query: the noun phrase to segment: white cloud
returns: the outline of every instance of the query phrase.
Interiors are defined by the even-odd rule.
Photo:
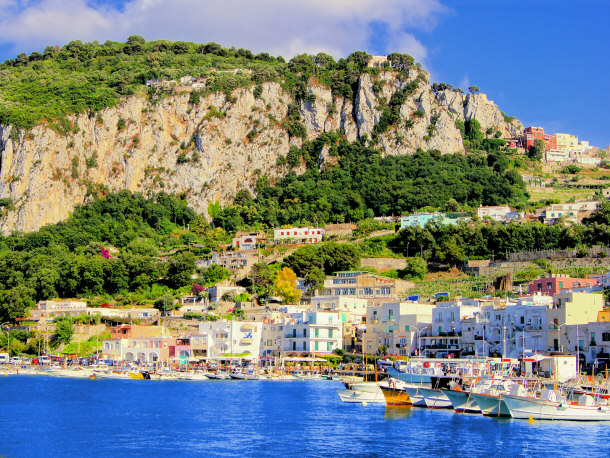
[[[63,44],[72,40],[92,41],[123,40],[131,34],[141,35],[148,39],[186,40],[205,43],[213,40],[227,46],[245,47],[256,52],[264,51],[289,57],[299,53],[324,51],[339,57],[360,49],[372,52],[375,46],[386,47],[385,51],[408,52],[421,61],[428,55],[425,46],[414,37],[413,30],[433,30],[439,17],[447,9],[437,0],[175,0],[131,0],[120,9],[106,4],[96,5],[86,0],[0,0],[0,42],[13,44],[15,52],[41,49],[50,44]],[[381,23],[387,26],[387,43],[381,43],[373,34],[372,23]]]
[[[471,84],[468,73],[467,75],[466,73],[459,84],[459,87],[466,91],[467,91]]]

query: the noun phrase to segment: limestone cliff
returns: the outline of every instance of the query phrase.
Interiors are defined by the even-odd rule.
[[[193,209],[205,214],[208,202],[217,200],[226,205],[240,188],[253,188],[258,178],[265,175],[272,179],[283,173],[276,165],[279,155],[286,155],[291,145],[300,145],[302,139],[289,137],[282,124],[293,98],[277,83],[265,83],[261,94],[255,98],[253,88],[237,88],[229,99],[223,94],[210,95],[197,104],[189,103],[189,94],[185,93],[163,98],[154,103],[137,96],[125,98],[116,106],[91,117],[84,114],[72,117],[73,132],[60,134],[43,123],[27,132],[0,125],[0,198],[11,198],[14,208],[3,207],[0,219],[0,230],[4,235],[16,231],[31,231],[66,218],[76,205],[86,202],[91,196],[126,189],[143,192],[164,190],[168,192],[185,193]],[[476,117],[484,128],[494,127],[511,136],[516,133],[518,122],[506,122],[500,110],[482,94],[464,96],[451,90],[433,94],[427,79],[422,77],[417,87],[400,107],[400,121],[378,136],[377,141],[387,155],[411,154],[416,148],[436,148],[445,154],[465,151],[455,120]],[[361,76],[354,101],[333,96],[329,88],[313,82],[308,87],[310,96],[299,104],[302,122],[306,129],[308,139],[316,138],[320,133],[341,130],[349,141],[375,137],[374,130],[393,95],[415,80],[420,71],[406,78],[397,78],[395,73],[388,71],[373,77],[367,73]]]

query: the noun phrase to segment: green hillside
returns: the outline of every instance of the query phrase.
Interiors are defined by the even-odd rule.
[[[348,58],[336,61],[332,56],[322,53],[315,56],[299,55],[287,62],[281,57],[273,57],[266,53],[254,54],[248,49],[224,48],[217,43],[199,44],[189,42],[147,41],[138,36],[130,36],[126,43],[108,41],[104,43],[73,41],[61,47],[47,46],[43,52],[23,53],[0,64],[0,124],[10,124],[20,128],[30,128],[45,119],[58,129],[69,130],[71,126],[66,123],[65,116],[75,113],[88,113],[92,116],[101,109],[115,105],[122,95],[147,94],[146,81],[151,79],[170,80],[187,75],[209,77],[203,94],[223,91],[228,95],[237,87],[256,85],[266,81],[278,81],[298,99],[307,97],[305,88],[308,78],[314,77],[332,89],[335,95],[352,98],[360,74],[365,71],[377,71],[366,67],[370,55],[360,51],[352,53]],[[396,70],[402,71],[414,66],[413,57],[395,53],[391,61]],[[248,68],[252,73],[225,73],[217,71]]]

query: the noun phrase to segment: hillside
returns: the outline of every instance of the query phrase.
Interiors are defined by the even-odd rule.
[[[467,94],[430,84],[429,76],[406,55],[393,54],[384,68],[367,68],[369,56],[359,51],[336,62],[329,55],[297,56],[289,62],[263,54],[255,56],[247,50],[226,49],[214,44],[148,42],[131,36],[127,43],[84,44],[76,42],[5,62],[0,68],[0,204],[2,208],[0,231],[5,234],[15,231],[28,232],[66,218],[75,206],[88,201],[91,197],[125,189],[146,193],[161,191],[184,194],[196,212],[205,213],[210,203],[229,204],[241,188],[256,193],[256,183],[262,179],[273,182],[287,174],[282,161],[289,155],[291,146],[299,147],[325,133],[337,132],[349,142],[359,141],[380,149],[383,157],[412,154],[418,149],[439,151],[443,154],[462,153],[473,145],[463,139],[463,125],[476,118],[483,133],[497,137],[515,134],[521,123],[504,115],[484,94]],[[184,84],[163,88],[146,88],[147,79],[178,79],[189,74],[206,81],[200,90]],[[334,158],[321,154],[318,166],[333,162]],[[307,166],[303,159],[292,171],[302,174]]]

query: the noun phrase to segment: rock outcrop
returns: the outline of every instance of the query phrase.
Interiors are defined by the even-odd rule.
[[[76,205],[84,203],[93,196],[126,189],[136,192],[162,191],[185,194],[194,210],[206,214],[208,202],[228,203],[239,189],[248,188],[253,191],[256,181],[264,175],[272,180],[286,172],[276,165],[279,157],[288,153],[291,145],[300,145],[303,140],[289,137],[282,123],[293,100],[278,83],[264,83],[262,94],[256,99],[252,88],[237,88],[229,99],[223,94],[210,95],[196,104],[189,103],[189,93],[170,96],[153,103],[142,97],[132,96],[92,117],[83,114],[71,117],[72,133],[59,133],[43,123],[27,132],[0,125],[0,198],[10,198],[14,205],[1,208],[0,230],[4,235],[16,231],[28,232],[66,218]],[[436,148],[444,154],[465,151],[455,120],[477,118],[484,128],[493,126],[512,137],[519,127],[518,121],[506,122],[502,113],[482,94],[465,96],[453,91],[433,93],[428,82],[420,78],[418,86],[400,107],[400,120],[377,137],[378,144],[389,155],[410,154],[418,148]],[[374,77],[368,74],[361,76],[355,101],[334,96],[327,87],[312,82],[308,88],[310,96],[299,103],[302,124],[306,127],[306,139],[313,139],[322,133],[340,130],[349,141],[375,137],[375,128],[392,96],[421,75],[421,70],[406,78],[397,78],[395,73],[387,70]]]

